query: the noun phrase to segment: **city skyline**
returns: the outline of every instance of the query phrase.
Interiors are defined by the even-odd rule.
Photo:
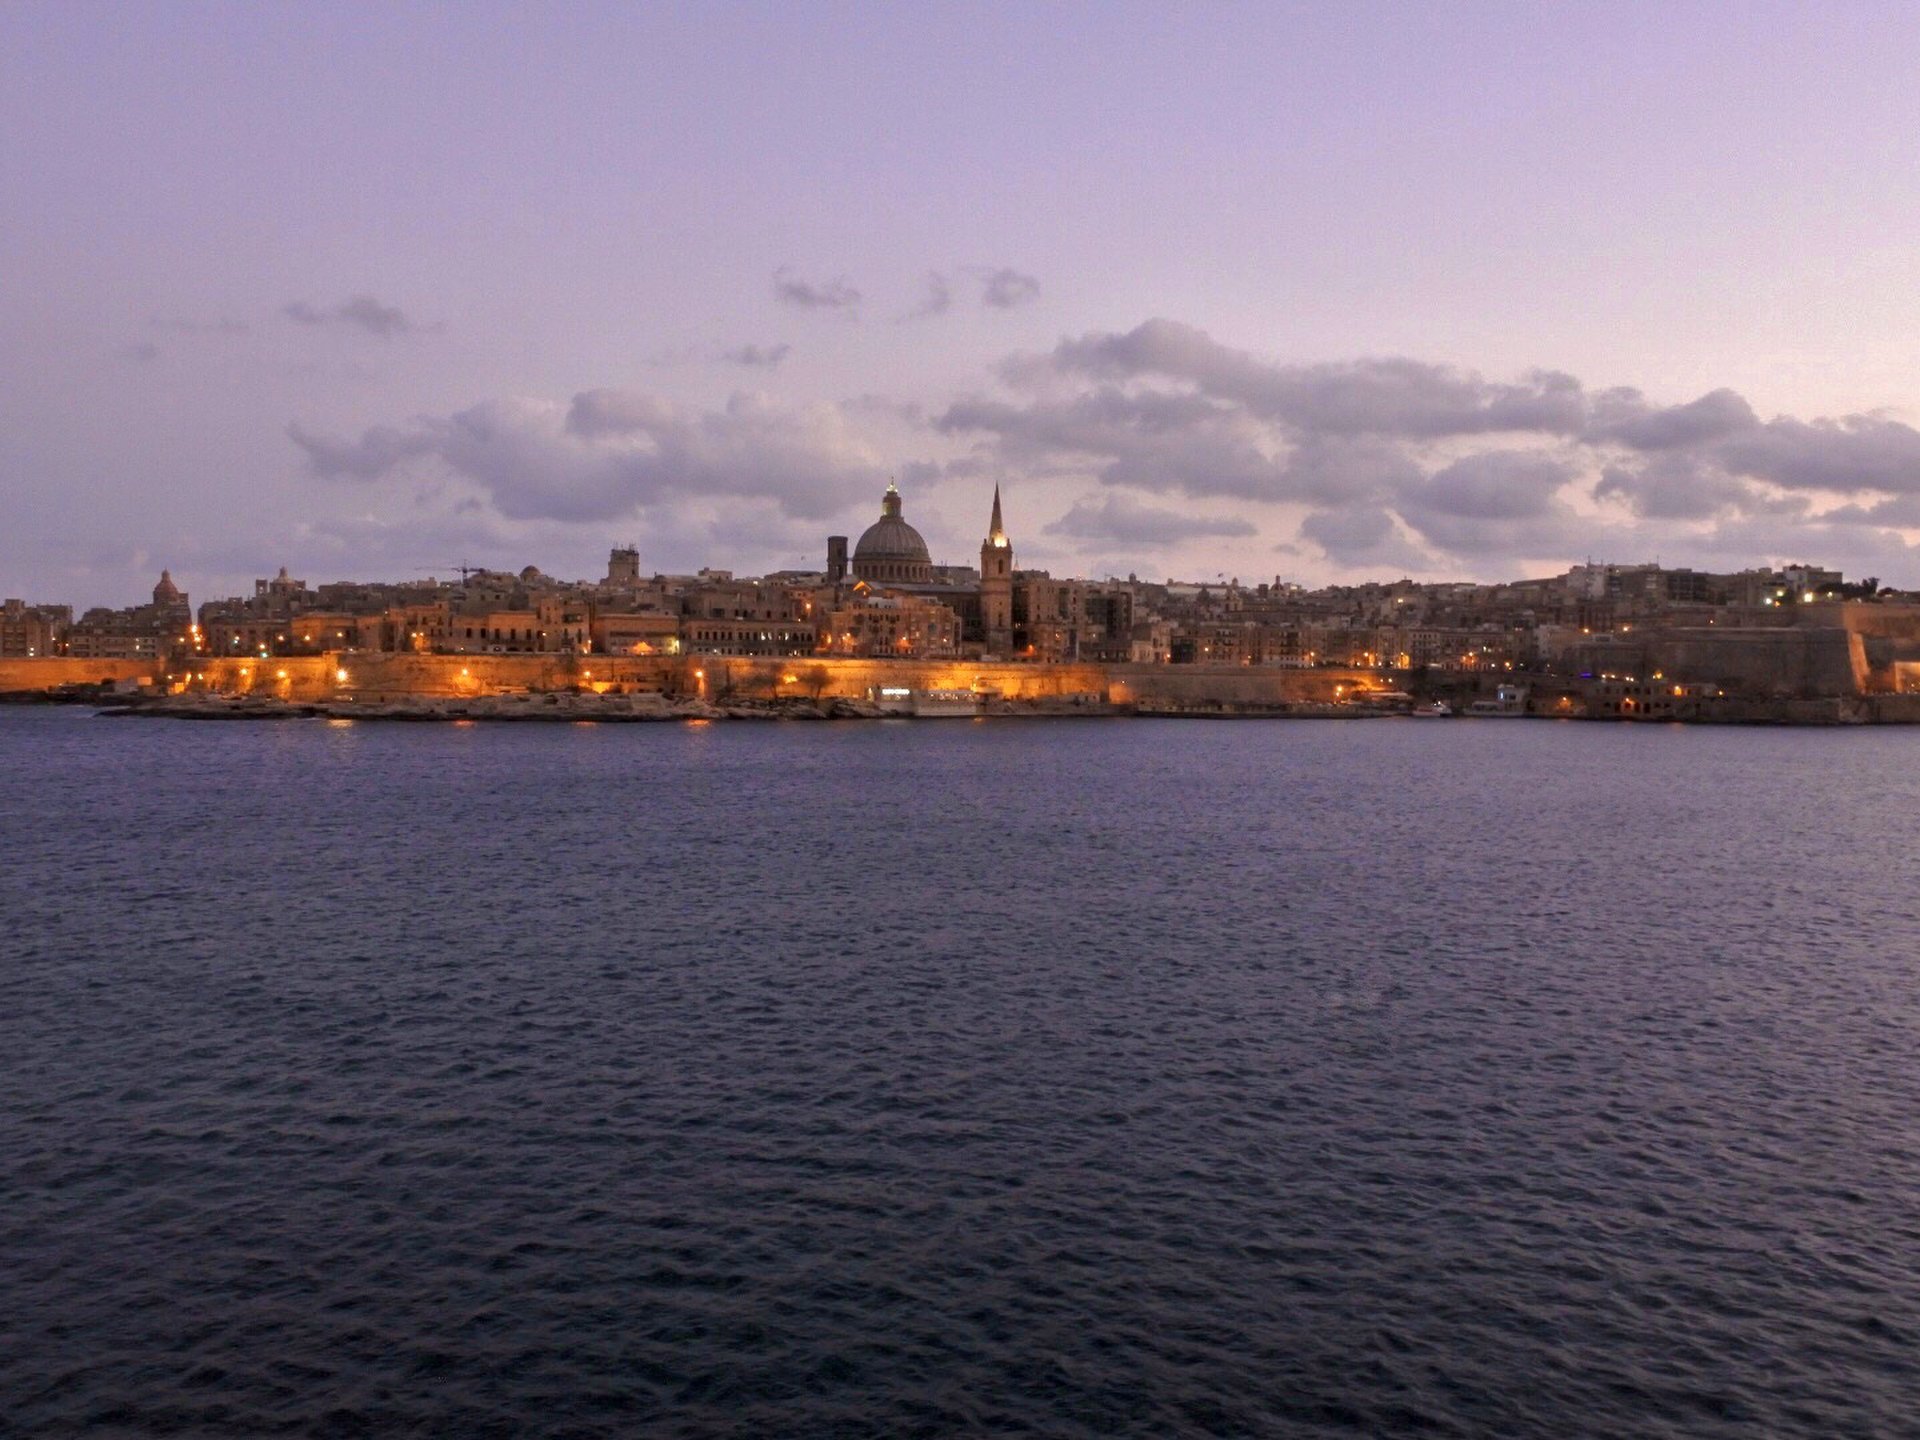
[[[235,662],[250,685],[253,660],[317,654],[518,655],[978,660],[990,663],[1244,666],[1493,673],[1586,666],[1587,679],[1622,672],[1620,641],[1705,644],[1715,686],[1735,673],[1789,683],[1801,637],[1778,632],[1809,626],[1848,646],[1854,685],[1903,692],[1911,688],[1915,597],[1880,581],[1808,564],[1714,572],[1649,564],[1579,564],[1560,573],[1489,583],[1401,579],[1309,589],[1283,580],[1064,577],[1017,563],[1018,546],[996,483],[975,566],[935,557],[892,480],[860,536],[822,535],[821,563],[748,576],[717,565],[678,575],[647,568],[635,544],[610,548],[603,578],[553,576],[536,564],[504,569],[457,565],[455,578],[308,581],[284,567],[241,593],[203,598],[198,608],[166,569],[143,605],[84,609],[7,597],[0,621],[0,659],[159,662],[202,684],[201,664]],[[1875,653],[1850,654],[1855,632],[1876,634]],[[1699,654],[1668,668],[1702,664]]]
[[[0,575],[32,601],[128,605],[165,565],[195,594],[235,593],[272,566],[363,580],[446,573],[458,562],[589,575],[610,544],[634,539],[664,574],[718,563],[748,574],[818,564],[818,536],[861,526],[876,489],[897,474],[935,553],[964,560],[978,540],[977,497],[1006,483],[1023,565],[1075,576],[1512,579],[1595,558],[1726,570],[1803,561],[1920,586],[1919,251],[1897,239],[1920,225],[1919,106],[1903,76],[1920,21],[1896,6],[1823,13],[1722,8],[1544,17],[1497,5],[1189,14],[1141,6],[1063,15],[875,9],[280,12],[18,5],[0,15],[0,180],[24,222],[0,231],[0,318],[15,341],[0,360]]]
[[[1717,566],[1672,565],[1658,556],[1587,556],[1547,570],[1494,576],[1422,575],[1388,569],[1313,584],[1279,573],[1249,575],[1200,569],[1182,573],[1057,573],[1024,561],[1025,545],[1008,537],[1014,526],[1003,529],[1001,484],[993,484],[986,542],[1006,548],[1015,561],[1012,573],[1071,582],[1201,590],[1217,592],[1285,590],[1315,593],[1411,586],[1426,589],[1461,587],[1492,589],[1565,578],[1564,572],[1649,571],[1764,576],[1788,571],[1827,574],[1856,583],[1867,580],[1889,597],[1909,588],[1889,579],[1826,566],[1819,555],[1804,555],[1774,563],[1728,563]],[[725,554],[697,558],[691,566],[674,569],[648,563],[647,547],[631,537],[609,547],[615,564],[630,563],[636,580],[695,582],[710,578],[791,586],[834,582],[836,542],[843,567],[849,535],[821,535],[812,556],[796,555],[792,564],[760,570],[730,564]],[[524,555],[496,564],[470,564],[464,559],[439,567],[446,572],[325,574],[322,584],[396,589],[464,586],[469,579],[530,577],[545,586],[594,587],[608,583],[591,573],[569,574]],[[980,543],[948,553],[932,546],[931,560],[941,584],[978,583]],[[123,608],[99,597],[29,596],[25,603],[73,610],[139,608],[140,599]],[[242,585],[232,586],[233,598],[275,582],[263,572],[276,569],[281,583],[298,567],[266,556]],[[144,577],[185,593],[195,590],[191,571],[178,574],[162,555]],[[883,498],[897,517],[905,496],[890,477]],[[858,532],[873,518],[870,508],[852,527]],[[894,588],[890,580],[874,577],[869,581],[881,590]],[[217,595],[219,587],[194,593]]]

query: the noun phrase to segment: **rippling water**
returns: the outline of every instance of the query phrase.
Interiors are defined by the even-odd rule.
[[[190,725],[0,712],[0,1433],[579,1435],[1913,1435],[1920,1337],[1920,733],[1725,731],[1540,724],[1028,722],[676,727]]]

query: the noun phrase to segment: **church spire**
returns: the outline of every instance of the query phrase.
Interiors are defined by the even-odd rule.
[[[1003,657],[1011,654],[1014,642],[1013,617],[1013,551],[1004,527],[999,487],[996,483],[989,532],[981,547],[979,604],[980,608],[980,637],[985,655]]]

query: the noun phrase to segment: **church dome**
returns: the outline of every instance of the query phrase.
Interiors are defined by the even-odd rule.
[[[155,604],[174,604],[180,601],[181,593],[171,577],[169,570],[164,569],[160,580],[153,589],[153,600]]]
[[[883,500],[882,517],[861,535],[853,553],[852,568],[854,578],[872,582],[929,583],[932,577],[932,561],[924,539],[902,516],[902,502],[897,488],[890,484]]]

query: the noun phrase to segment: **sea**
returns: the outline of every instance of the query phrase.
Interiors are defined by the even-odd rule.
[[[157,722],[65,709],[0,710],[0,1436],[1915,1436],[1920,1426],[1920,731],[1691,728],[1496,720],[1204,721],[1106,719],[604,725]]]

